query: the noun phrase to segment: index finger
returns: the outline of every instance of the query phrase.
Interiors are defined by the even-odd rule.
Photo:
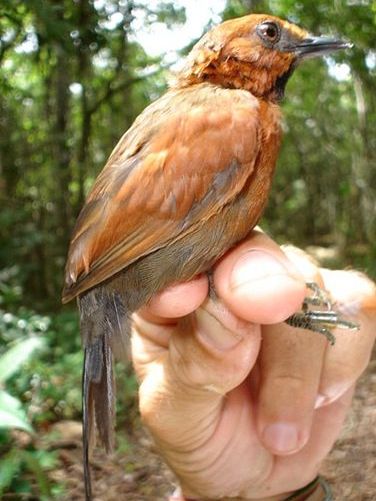
[[[200,274],[188,282],[178,283],[171,286],[165,289],[156,295],[143,307],[138,312],[138,314],[149,321],[161,325],[168,325],[175,324],[177,319],[185,316],[196,310],[205,300],[208,294],[209,287],[208,283],[208,279],[206,275]]]

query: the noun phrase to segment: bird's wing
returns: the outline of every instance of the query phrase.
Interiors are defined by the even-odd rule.
[[[145,110],[132,127],[122,138],[96,182],[76,224],[68,256],[63,302],[65,302],[114,275],[137,259],[158,249],[190,231],[225,205],[241,190],[255,166],[259,143],[258,133],[259,123],[257,102],[249,93],[247,98],[243,91],[217,91],[204,87],[196,92],[171,92]]]

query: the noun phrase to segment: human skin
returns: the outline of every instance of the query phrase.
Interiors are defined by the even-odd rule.
[[[139,399],[142,418],[153,436],[160,453],[177,476],[184,496],[209,499],[232,497],[266,501],[283,499],[291,492],[307,484],[317,475],[321,462],[333,446],[350,405],[356,381],[367,366],[376,334],[376,286],[363,275],[352,271],[332,271],[318,268],[303,252],[293,248],[282,249],[261,231],[254,231],[249,239],[232,250],[215,265],[213,277],[216,298],[208,298],[208,278],[202,275],[190,282],[176,285],[162,292],[134,316],[132,343],[133,363],[140,382]],[[337,330],[335,347],[330,346],[324,337],[313,332],[292,328],[282,321],[299,309],[306,292],[306,281],[314,281],[328,290],[335,302],[350,305],[352,316],[361,326],[359,331]]]

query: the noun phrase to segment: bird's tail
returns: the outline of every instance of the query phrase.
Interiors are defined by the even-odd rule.
[[[95,441],[95,428],[106,452],[112,452],[114,440],[115,410],[115,400],[116,396],[114,374],[114,350],[123,358],[128,330],[127,325],[128,317],[124,314],[124,310],[119,299],[114,295],[110,295],[100,290],[95,290],[87,293],[79,298],[81,336],[84,347],[84,361],[82,383],[83,431],[83,457],[86,501],[92,500],[90,468],[89,461],[90,453]]]
[[[83,442],[85,489],[87,499],[91,499],[91,485],[89,461],[89,454],[94,442],[94,429],[96,424],[100,440],[105,448],[106,452],[111,452],[113,448],[114,434],[115,408],[115,384],[113,372],[113,355],[106,332],[100,338],[96,339],[95,343],[86,346],[84,352],[84,361],[82,385],[83,429]]]

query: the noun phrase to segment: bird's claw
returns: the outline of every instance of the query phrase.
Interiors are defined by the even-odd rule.
[[[327,293],[323,290],[314,282],[308,282],[307,287],[314,293],[310,296],[308,296],[304,299],[301,311],[300,311],[287,318],[286,323],[291,326],[312,331],[317,332],[323,335],[327,338],[331,345],[335,344],[336,339],[331,331],[336,328],[351,330],[359,330],[359,325],[353,322],[347,320],[336,310],[335,305],[331,300]],[[315,310],[309,309],[311,305],[323,308],[322,310]]]

